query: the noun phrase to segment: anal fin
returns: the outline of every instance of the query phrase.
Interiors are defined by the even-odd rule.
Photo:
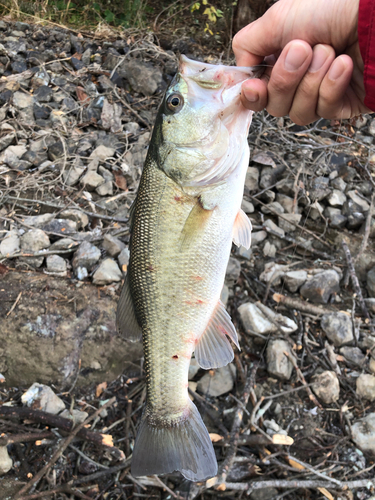
[[[242,209],[240,209],[236,217],[233,229],[233,241],[235,245],[239,247],[243,246],[247,249],[249,249],[251,244],[251,236],[252,226],[250,220]]]
[[[232,340],[239,349],[237,333],[229,315],[225,309],[225,307],[221,301],[219,301],[205,331],[196,345],[195,350],[195,357],[199,365],[204,369],[217,368],[224,366],[231,362],[234,357],[233,350],[227,336]]]
[[[142,336],[142,332],[137,320],[131,295],[129,280],[127,275],[123,286],[117,308],[117,315],[116,319],[118,332],[126,339],[134,342],[140,340]]]

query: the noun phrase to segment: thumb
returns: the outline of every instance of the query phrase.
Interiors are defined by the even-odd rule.
[[[237,65],[246,67],[259,64],[263,61],[264,57],[276,53],[284,47],[281,46],[282,40],[283,24],[277,14],[276,3],[262,17],[245,27],[234,36],[232,46],[236,59]]]

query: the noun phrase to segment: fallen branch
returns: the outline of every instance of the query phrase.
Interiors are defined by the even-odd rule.
[[[325,480],[267,480],[265,481],[261,481],[249,483],[224,483],[225,490],[235,490],[246,491],[250,493],[255,490],[267,488],[281,488],[285,489],[294,488],[308,489],[327,488],[333,488],[333,483]],[[365,480],[345,481],[338,481],[338,484],[335,484],[335,489],[339,488],[345,490],[352,490],[358,488],[366,488],[375,487],[375,479],[363,479]]]
[[[333,311],[317,306],[313,305],[307,302],[305,302],[295,298],[288,297],[278,293],[275,293],[272,297],[274,301],[287,307],[292,309],[296,309],[303,312],[308,313],[315,315],[320,315],[330,313]]]

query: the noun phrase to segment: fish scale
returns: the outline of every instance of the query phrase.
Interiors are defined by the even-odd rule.
[[[197,409],[188,396],[188,371],[192,353],[203,368],[223,366],[233,360],[233,351],[227,336],[238,346],[236,331],[220,299],[232,242],[249,246],[251,225],[247,217],[240,209],[246,172],[249,160],[247,136],[251,113],[243,108],[239,99],[241,82],[254,74],[250,69],[208,65],[182,58],[179,72],[167,91],[158,113],[135,204],[132,210],[130,253],[128,273],[119,302],[117,323],[120,332],[132,341],[142,336],[147,394],[146,403],[132,456],[132,472],[135,476],[167,473],[178,469],[187,479],[199,481],[217,474],[217,464],[211,440]]]

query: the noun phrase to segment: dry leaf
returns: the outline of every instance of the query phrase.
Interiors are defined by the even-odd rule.
[[[119,171],[115,170],[113,170],[113,171],[115,178],[115,183],[118,188],[124,191],[128,190],[127,189],[127,183],[125,178]]]
[[[77,87],[76,90],[77,97],[80,102],[85,103],[88,105],[89,98],[87,94],[82,87]]]
[[[294,442],[293,438],[289,436],[278,434],[274,434],[272,437],[273,443],[279,445],[292,445]]]
[[[332,495],[326,488],[318,487],[317,489],[327,498],[330,500],[334,500],[334,497]]]
[[[5,265],[1,264],[0,265],[0,276],[1,276],[5,275],[8,271],[8,269]]]
[[[288,461],[291,466],[295,468],[300,470],[304,470],[305,468],[304,466],[290,458],[288,458]]]
[[[104,434],[102,434],[102,443],[103,445],[112,447],[114,446],[113,442],[113,438],[112,435]]]
[[[253,162],[255,162],[262,165],[271,166],[272,168],[276,168],[276,164],[274,160],[271,155],[261,151],[254,153],[253,157],[251,158]]]
[[[208,489],[214,487],[217,482],[217,477],[213,477],[213,478],[207,480],[206,483],[206,488]]]
[[[103,383],[98,384],[96,388],[96,396],[97,398],[100,397],[100,396],[107,387],[107,382],[103,382]]]
[[[223,438],[224,437],[220,435],[215,433],[209,433],[210,438],[213,443],[215,443],[221,441]]]
[[[226,486],[225,483],[220,484],[219,487],[218,485],[216,489],[219,491],[224,491],[226,490]]]

